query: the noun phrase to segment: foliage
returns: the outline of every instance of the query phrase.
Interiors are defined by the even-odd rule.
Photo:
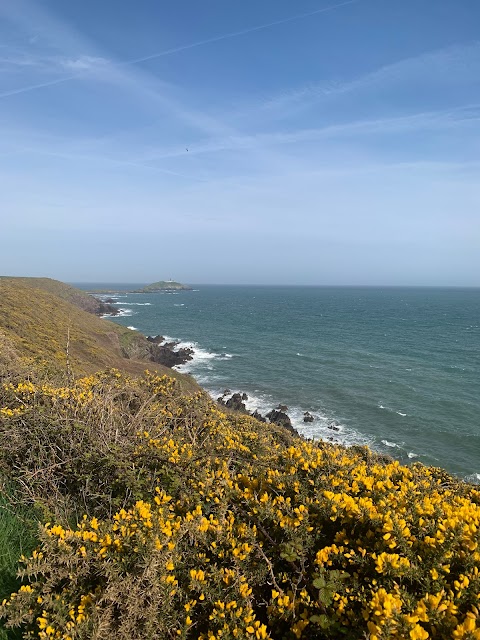
[[[21,628],[25,638],[57,638],[62,640],[180,638],[362,639],[480,638],[478,603],[480,591],[480,491],[454,479],[441,470],[380,459],[365,448],[348,449],[322,442],[306,441],[272,425],[265,425],[248,416],[225,413],[202,392],[185,397],[173,379],[148,373],[141,380],[112,371],[93,375],[65,387],[13,379],[0,389],[0,460],[5,473],[24,487],[26,497],[55,519],[43,525],[39,547],[21,562],[22,585],[0,608],[8,625]]]

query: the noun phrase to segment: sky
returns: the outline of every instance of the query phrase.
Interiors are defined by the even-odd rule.
[[[129,0],[35,0],[1,0],[0,15],[0,273],[6,275],[47,276],[70,282],[150,282],[169,277],[186,283],[480,286],[480,3],[476,0]]]

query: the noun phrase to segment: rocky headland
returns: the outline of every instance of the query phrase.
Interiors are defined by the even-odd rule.
[[[140,289],[135,290],[131,293],[147,293],[164,292],[168,292],[183,291],[192,290],[192,288],[187,285],[174,281],[160,281],[147,285]]]

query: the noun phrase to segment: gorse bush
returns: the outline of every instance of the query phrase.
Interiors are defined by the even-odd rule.
[[[480,591],[480,492],[474,487],[457,481],[441,470],[415,465],[408,467],[377,457],[365,448],[345,448],[321,442],[306,441],[272,425],[262,424],[250,417],[224,412],[203,393],[183,396],[172,379],[148,374],[142,379],[128,378],[115,371],[82,379],[65,388],[11,380],[1,388],[0,463],[28,500],[40,505],[52,520],[42,527],[38,549],[21,561],[22,586],[0,608],[7,625],[20,628],[25,638],[56,638],[65,640],[178,638],[191,639],[335,639],[480,639],[479,595]]]

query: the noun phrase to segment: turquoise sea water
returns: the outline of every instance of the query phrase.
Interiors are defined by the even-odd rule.
[[[405,461],[415,461],[444,467],[452,472],[475,481],[480,481],[480,289],[217,286],[197,285],[194,291],[150,294],[120,294],[115,303],[124,311],[114,321],[149,335],[162,334],[191,344],[196,351],[195,360],[180,368],[193,374],[214,396],[226,389],[246,391],[250,398],[250,406],[264,412],[280,403],[286,404],[295,426],[308,437],[328,438],[348,444],[361,443]],[[317,418],[310,424],[303,423],[302,414],[308,410]],[[330,428],[333,420],[341,426],[338,432]]]

